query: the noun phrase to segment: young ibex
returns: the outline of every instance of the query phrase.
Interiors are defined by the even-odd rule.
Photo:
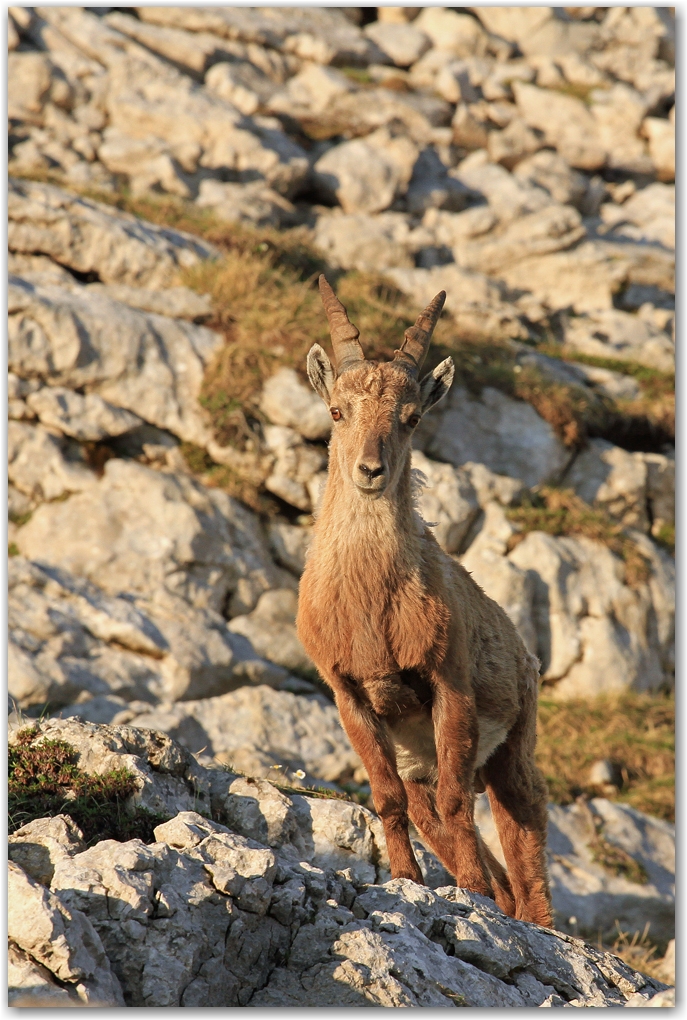
[[[328,317],[336,368],[318,344],[309,351],[307,366],[310,381],[329,409],[335,423],[330,445],[329,473],[299,594],[298,632],[303,645],[333,691],[344,728],[367,769],[376,810],[383,821],[392,875],[423,882],[407,831],[409,818],[461,887],[493,897],[505,913],[550,926],[551,908],[545,862],[546,786],[534,762],[539,664],[527,651],[507,615],[437,543],[415,508],[410,464],[412,435],[423,414],[448,392],[455,372],[450,357],[419,382],[418,374],[446,296],[442,291],[418,318],[389,364],[366,360],[355,328],[323,275],[319,287]],[[508,874],[483,843],[474,825],[474,793],[486,787],[508,867]]]

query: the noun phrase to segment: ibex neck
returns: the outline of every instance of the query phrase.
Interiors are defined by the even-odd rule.
[[[399,479],[392,492],[374,500],[360,496],[343,477],[335,458],[330,458],[329,475],[316,525],[316,544],[320,547],[336,548],[342,556],[370,557],[370,567],[392,569],[404,563],[407,567],[419,553],[419,542],[423,530],[413,505],[409,454]]]

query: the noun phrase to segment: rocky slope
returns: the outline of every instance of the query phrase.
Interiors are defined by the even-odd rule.
[[[558,923],[570,936],[535,935],[550,948],[528,948],[532,933],[455,891],[426,899],[394,884],[366,914],[355,899],[386,880],[376,818],[357,805],[275,793],[266,777],[366,793],[366,777],[295,635],[296,591],[325,470],[329,415],[294,370],[283,367],[264,381],[251,451],[227,446],[199,398],[204,378],[224,346],[209,295],[179,284],[225,251],[200,236],[138,218],[101,200],[122,195],[176,199],[227,225],[300,227],[332,272],[380,271],[417,306],[446,288],[449,325],[458,337],[506,343],[514,371],[569,388],[594,407],[610,400],[629,414],[673,368],[674,248],[674,25],[667,8],[485,9],[376,9],[176,8],[52,8],[10,8],[9,387],[10,698],[14,717],[61,716],[77,744],[82,725],[114,725],[113,750],[139,745],[145,729],[170,733],[206,767],[222,762],[256,779],[260,817],[292,819],[320,812],[317,838],[289,872],[269,832],[227,815],[183,840],[64,851],[95,856],[108,875],[141,874],[140,902],[101,930],[98,896],[77,902],[27,881],[47,936],[42,948],[16,941],[17,986],[101,1000],[155,1005],[272,1004],[279,995],[295,1005],[344,985],[354,1004],[497,1004],[515,1004],[644,994],[640,978],[599,977],[597,956],[569,938],[613,925],[673,937],[672,827],[605,801],[551,810],[551,869]],[[420,508],[441,542],[504,607],[539,660],[548,693],[560,700],[629,688],[652,691],[674,683],[674,562],[662,538],[674,525],[674,452],[668,440],[570,443],[533,404],[488,384],[478,392],[458,378],[451,394],[419,427],[413,466],[426,482]],[[228,999],[216,1000],[221,965],[191,892],[179,910],[200,941],[176,960],[154,894],[178,867],[224,937],[231,918],[246,962]],[[557,952],[585,977],[563,980],[515,963],[462,958],[436,918],[475,912],[497,944],[503,924],[527,961]],[[523,525],[518,513],[549,483],[570,489],[617,531],[608,543],[589,533],[552,534]],[[244,908],[231,889],[210,884],[206,863],[235,869],[242,838],[267,862],[260,910]],[[278,501],[279,514],[261,516],[189,466],[189,448],[255,484]],[[149,941],[150,978],[118,955],[123,923]],[[599,838],[641,864],[645,877],[599,864]],[[82,962],[50,947],[69,929],[91,955]],[[426,975],[392,976],[392,961],[426,956]],[[162,803],[169,817],[200,808],[175,788]],[[272,911],[273,884],[304,891]],[[332,849],[338,814],[349,811],[343,849]],[[350,866],[359,885],[344,888],[336,874]],[[316,927],[297,937],[293,918]],[[227,776],[213,767],[202,782]]]
[[[105,840],[87,848],[71,820],[63,815],[28,822],[9,839],[10,1005],[247,1006],[636,1006],[673,1004],[666,987],[573,937],[505,917],[490,900],[445,884],[446,874],[425,850],[421,857],[429,888],[404,880],[389,881],[379,820],[364,808],[345,801],[282,793],[269,783],[198,766],[190,754],[163,734],[121,726],[109,727],[66,721],[40,723],[34,741],[64,739],[80,752],[80,767],[100,776],[122,763],[134,774],[138,790],[131,803],[172,816],[155,827],[154,842]]]

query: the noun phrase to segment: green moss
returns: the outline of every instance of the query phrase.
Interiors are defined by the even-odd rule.
[[[18,527],[21,527],[27,523],[31,519],[33,511],[28,511],[24,513],[10,512],[8,516],[10,521]]]
[[[153,829],[167,818],[139,807],[132,813],[125,804],[137,790],[136,778],[127,768],[114,768],[100,775],[90,775],[82,771],[77,764],[79,754],[64,740],[47,739],[34,743],[40,732],[34,728],[26,728],[20,732],[8,753],[8,799],[9,831],[13,832],[32,820],[62,813],[70,816],[83,833],[87,845],[106,839],[126,840],[139,838],[148,843],[154,842]]]
[[[11,557],[20,555],[20,551],[18,547],[15,542],[10,542],[8,545],[8,555]]]

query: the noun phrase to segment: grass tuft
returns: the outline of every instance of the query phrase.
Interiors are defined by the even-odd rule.
[[[114,768],[101,775],[88,775],[77,766],[78,754],[67,742],[57,739],[47,739],[34,743],[39,734],[37,729],[29,727],[21,731],[8,753],[9,776],[8,795],[9,831],[13,832],[34,819],[53,816],[61,813],[69,815],[81,830],[88,846],[106,838],[121,841],[138,838],[149,844],[154,841],[153,829],[167,818],[140,808],[132,812],[126,808],[126,803],[137,790],[136,778],[127,768]]]
[[[650,565],[635,543],[624,534],[622,526],[613,520],[604,509],[592,507],[575,494],[573,490],[542,486],[539,491],[526,494],[520,506],[506,509],[506,516],[522,529],[511,541],[511,548],[524,538],[528,532],[542,531],[555,536],[581,535],[604,544],[623,560],[625,568],[625,582],[633,587],[646,582],[650,575]]]
[[[599,759],[610,759],[620,764],[623,785],[611,799],[672,822],[675,816],[675,701],[674,694],[654,694],[626,691],[621,694],[561,702],[552,701],[541,695],[539,705],[537,761],[547,781],[551,800],[560,804],[571,804],[577,797],[595,795],[597,791],[589,785],[589,769]]]

